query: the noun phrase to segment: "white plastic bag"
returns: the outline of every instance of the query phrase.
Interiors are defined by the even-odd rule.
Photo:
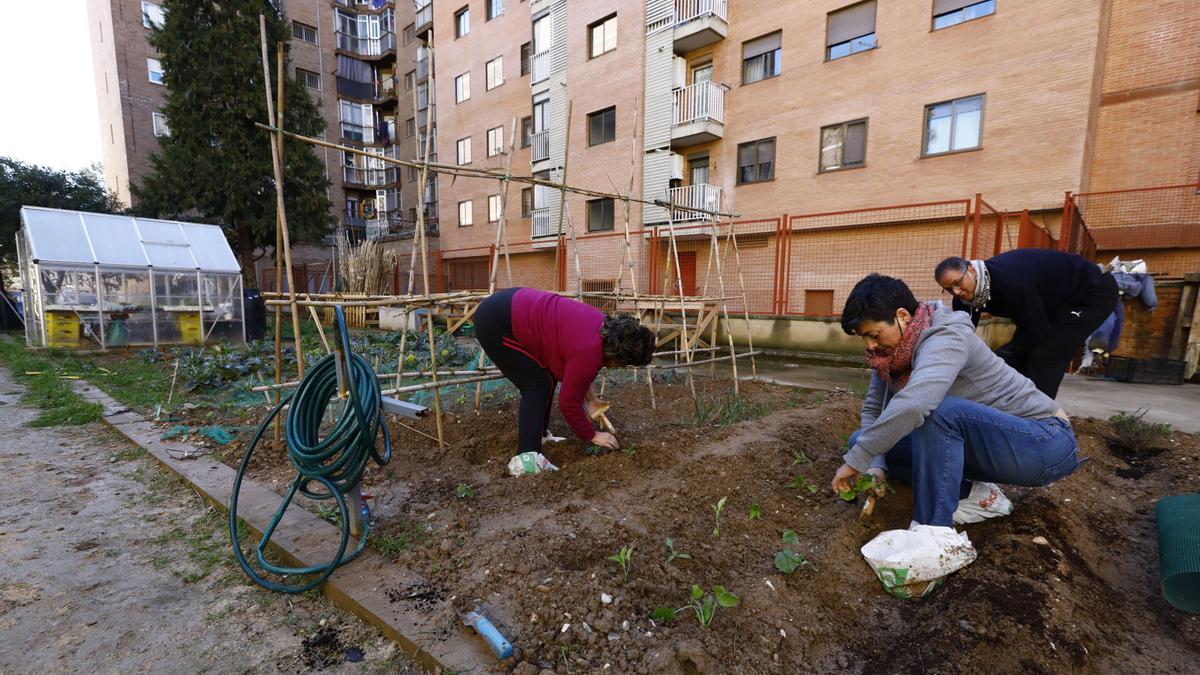
[[[507,466],[509,473],[514,476],[531,475],[539,473],[543,471],[556,471],[559,469],[549,461],[542,453],[532,452],[525,452],[514,456],[510,460]]]
[[[966,533],[955,532],[954,528],[913,524],[909,530],[893,530],[882,532],[861,548],[861,552],[887,591],[896,597],[907,598],[924,596],[940,585],[946,576],[973,562],[977,554]]]

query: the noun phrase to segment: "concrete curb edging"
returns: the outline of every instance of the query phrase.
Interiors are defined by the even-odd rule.
[[[435,672],[481,670],[497,663],[481,642],[462,629],[450,601],[444,599],[425,611],[394,604],[385,597],[383,586],[405,588],[430,586],[421,575],[387,561],[368,548],[352,563],[337,570],[321,587],[322,594],[340,607],[378,628],[418,664]],[[159,429],[88,382],[81,381],[72,383],[79,395],[104,407],[102,421],[147,452],[163,466],[187,481],[203,498],[227,513],[235,469],[211,458],[176,460],[166,450],[202,452],[192,444],[161,441]],[[305,566],[329,559],[341,534],[337,527],[298,507],[288,509],[271,539],[271,549],[292,565]],[[239,516],[257,540],[272,518],[282,498],[262,484],[244,478],[239,499]]]

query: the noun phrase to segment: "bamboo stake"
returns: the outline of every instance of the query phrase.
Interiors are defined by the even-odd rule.
[[[397,367],[395,377],[395,387],[401,386],[401,381],[404,368],[404,364],[406,353],[406,348],[408,329],[408,309],[403,309],[401,315],[402,336],[397,359]]]
[[[439,376],[453,377],[483,375],[491,375],[500,373],[499,369],[492,367],[487,367],[482,369],[467,369],[463,370],[453,369],[445,369],[437,371]],[[296,380],[282,383],[278,385],[272,384],[266,384],[251,388],[251,392],[270,391],[295,388],[299,386],[300,381]],[[415,378],[432,376],[432,371],[422,370],[405,374],[404,377]],[[395,374],[385,373],[376,373],[377,379],[382,380],[393,378]],[[402,385],[394,384],[398,387]]]
[[[290,131],[285,131],[269,124],[253,123],[260,129],[273,133],[280,133],[284,137],[319,147],[337,150],[402,167],[427,168],[434,173],[450,175],[467,178],[483,178],[489,180],[495,180],[501,176],[496,170],[445,165],[439,162],[424,162],[397,159],[393,157],[371,154],[364,150],[303,135]],[[630,202],[649,205],[649,207],[661,207],[666,204],[659,199],[647,199],[573,185],[566,185],[565,189],[573,195],[598,198],[619,199],[628,198]],[[539,185],[557,190],[562,189],[563,185],[555,181],[542,178],[536,178],[531,175],[510,175],[509,180],[526,185]],[[729,217],[735,219],[743,216],[739,214],[722,214],[685,205],[675,205],[677,210],[709,216]]]
[[[714,219],[710,233],[710,258],[714,258],[720,295],[724,296],[725,292],[722,263],[717,235],[717,224]],[[720,306],[726,325],[726,336],[728,340],[732,369],[735,396],[740,396],[740,392],[737,367],[736,351],[729,327],[729,316],[726,302],[722,302]],[[716,336],[717,324],[714,319],[712,346],[716,346]]]
[[[304,357],[301,336],[299,315],[297,311],[294,278],[290,249],[290,239],[286,216],[283,183],[283,167],[282,162],[283,138],[277,131],[272,155],[276,193],[276,203],[278,223],[281,231],[286,274],[288,278],[288,293],[290,302],[297,364],[298,376],[302,378],[304,374]],[[275,108],[271,96],[271,83],[269,63],[267,52],[265,16],[260,14],[260,36],[265,88],[269,118],[275,119]],[[277,51],[277,57],[280,67],[280,89],[282,92],[284,75],[282,68],[282,51]],[[282,109],[277,122],[282,131]]]
[[[654,370],[672,370],[682,368],[690,368],[694,366],[740,358],[752,357],[762,352],[745,352],[732,356],[721,356],[697,361],[672,364],[668,365],[655,365],[647,367]]]
[[[326,350],[327,354],[332,353],[331,347],[327,339],[320,319],[317,313],[316,308],[312,306],[308,306],[311,317],[318,331],[322,343]]]
[[[741,293],[743,310],[743,315],[748,344],[748,348],[752,354],[756,353],[754,350],[750,318],[748,310],[748,297],[741,262],[737,239],[733,232],[732,222],[727,236],[732,242]],[[753,357],[751,358],[752,376],[757,378],[756,361]]]
[[[431,435],[419,430],[412,426],[401,422],[397,421],[394,423],[401,427],[425,437],[436,442],[438,439]]]
[[[416,385],[410,385],[381,391],[382,395],[389,395],[419,391],[430,390],[434,390],[436,396],[438,391],[442,388],[467,384],[472,384],[478,381],[485,381],[505,378],[503,374],[497,373],[492,375],[484,375],[458,380],[450,380],[438,382],[433,382]]]
[[[560,265],[565,265],[566,261],[562,259],[562,239],[564,219],[567,207],[566,198],[566,179],[569,160],[570,134],[573,101],[569,100],[567,104],[567,112],[566,129],[564,145],[563,164],[559,182],[560,198],[560,209],[557,226],[556,240],[557,244],[555,251],[555,271],[556,279],[560,277]]]
[[[432,382],[434,393],[434,404],[435,418],[439,447],[445,446],[443,432],[440,391],[438,384],[437,365],[437,351],[434,338],[434,325],[433,312],[426,310],[428,343],[430,351],[430,363],[432,374]],[[400,387],[397,392],[402,391],[406,388]]]
[[[695,389],[694,380],[690,367],[692,363],[691,346],[687,330],[687,315],[679,255],[678,244],[675,232],[674,213],[668,209],[668,227],[670,243],[676,276],[679,288],[679,301],[681,313],[681,337],[685,360],[689,367],[687,371],[687,381],[694,404],[699,404]]]
[[[638,295],[637,283],[632,254],[630,230],[630,200],[628,196],[623,200],[624,208],[624,236],[625,252],[623,264],[619,268],[617,279],[614,285],[618,292],[622,286],[622,282],[626,264],[629,271],[631,288],[634,296]],[[633,130],[633,137],[631,145],[630,164],[630,175],[629,186],[627,195],[632,195],[635,186],[636,166],[636,158],[638,154],[638,121],[639,103],[635,97],[634,107]]]

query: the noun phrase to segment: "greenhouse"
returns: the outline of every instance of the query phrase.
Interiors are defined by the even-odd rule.
[[[107,348],[147,345],[202,344],[223,339],[245,342],[243,294],[240,266],[219,226],[24,206],[21,210],[22,227],[17,238],[27,344],[32,347]]]

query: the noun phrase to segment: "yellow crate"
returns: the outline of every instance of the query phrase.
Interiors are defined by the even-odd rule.
[[[201,344],[203,340],[203,331],[200,313],[179,313],[176,320],[179,328],[182,342],[189,344]]]
[[[79,346],[80,332],[80,324],[79,317],[74,312],[58,311],[46,311],[45,316],[45,326],[46,342],[48,347],[58,347],[73,348]]]

